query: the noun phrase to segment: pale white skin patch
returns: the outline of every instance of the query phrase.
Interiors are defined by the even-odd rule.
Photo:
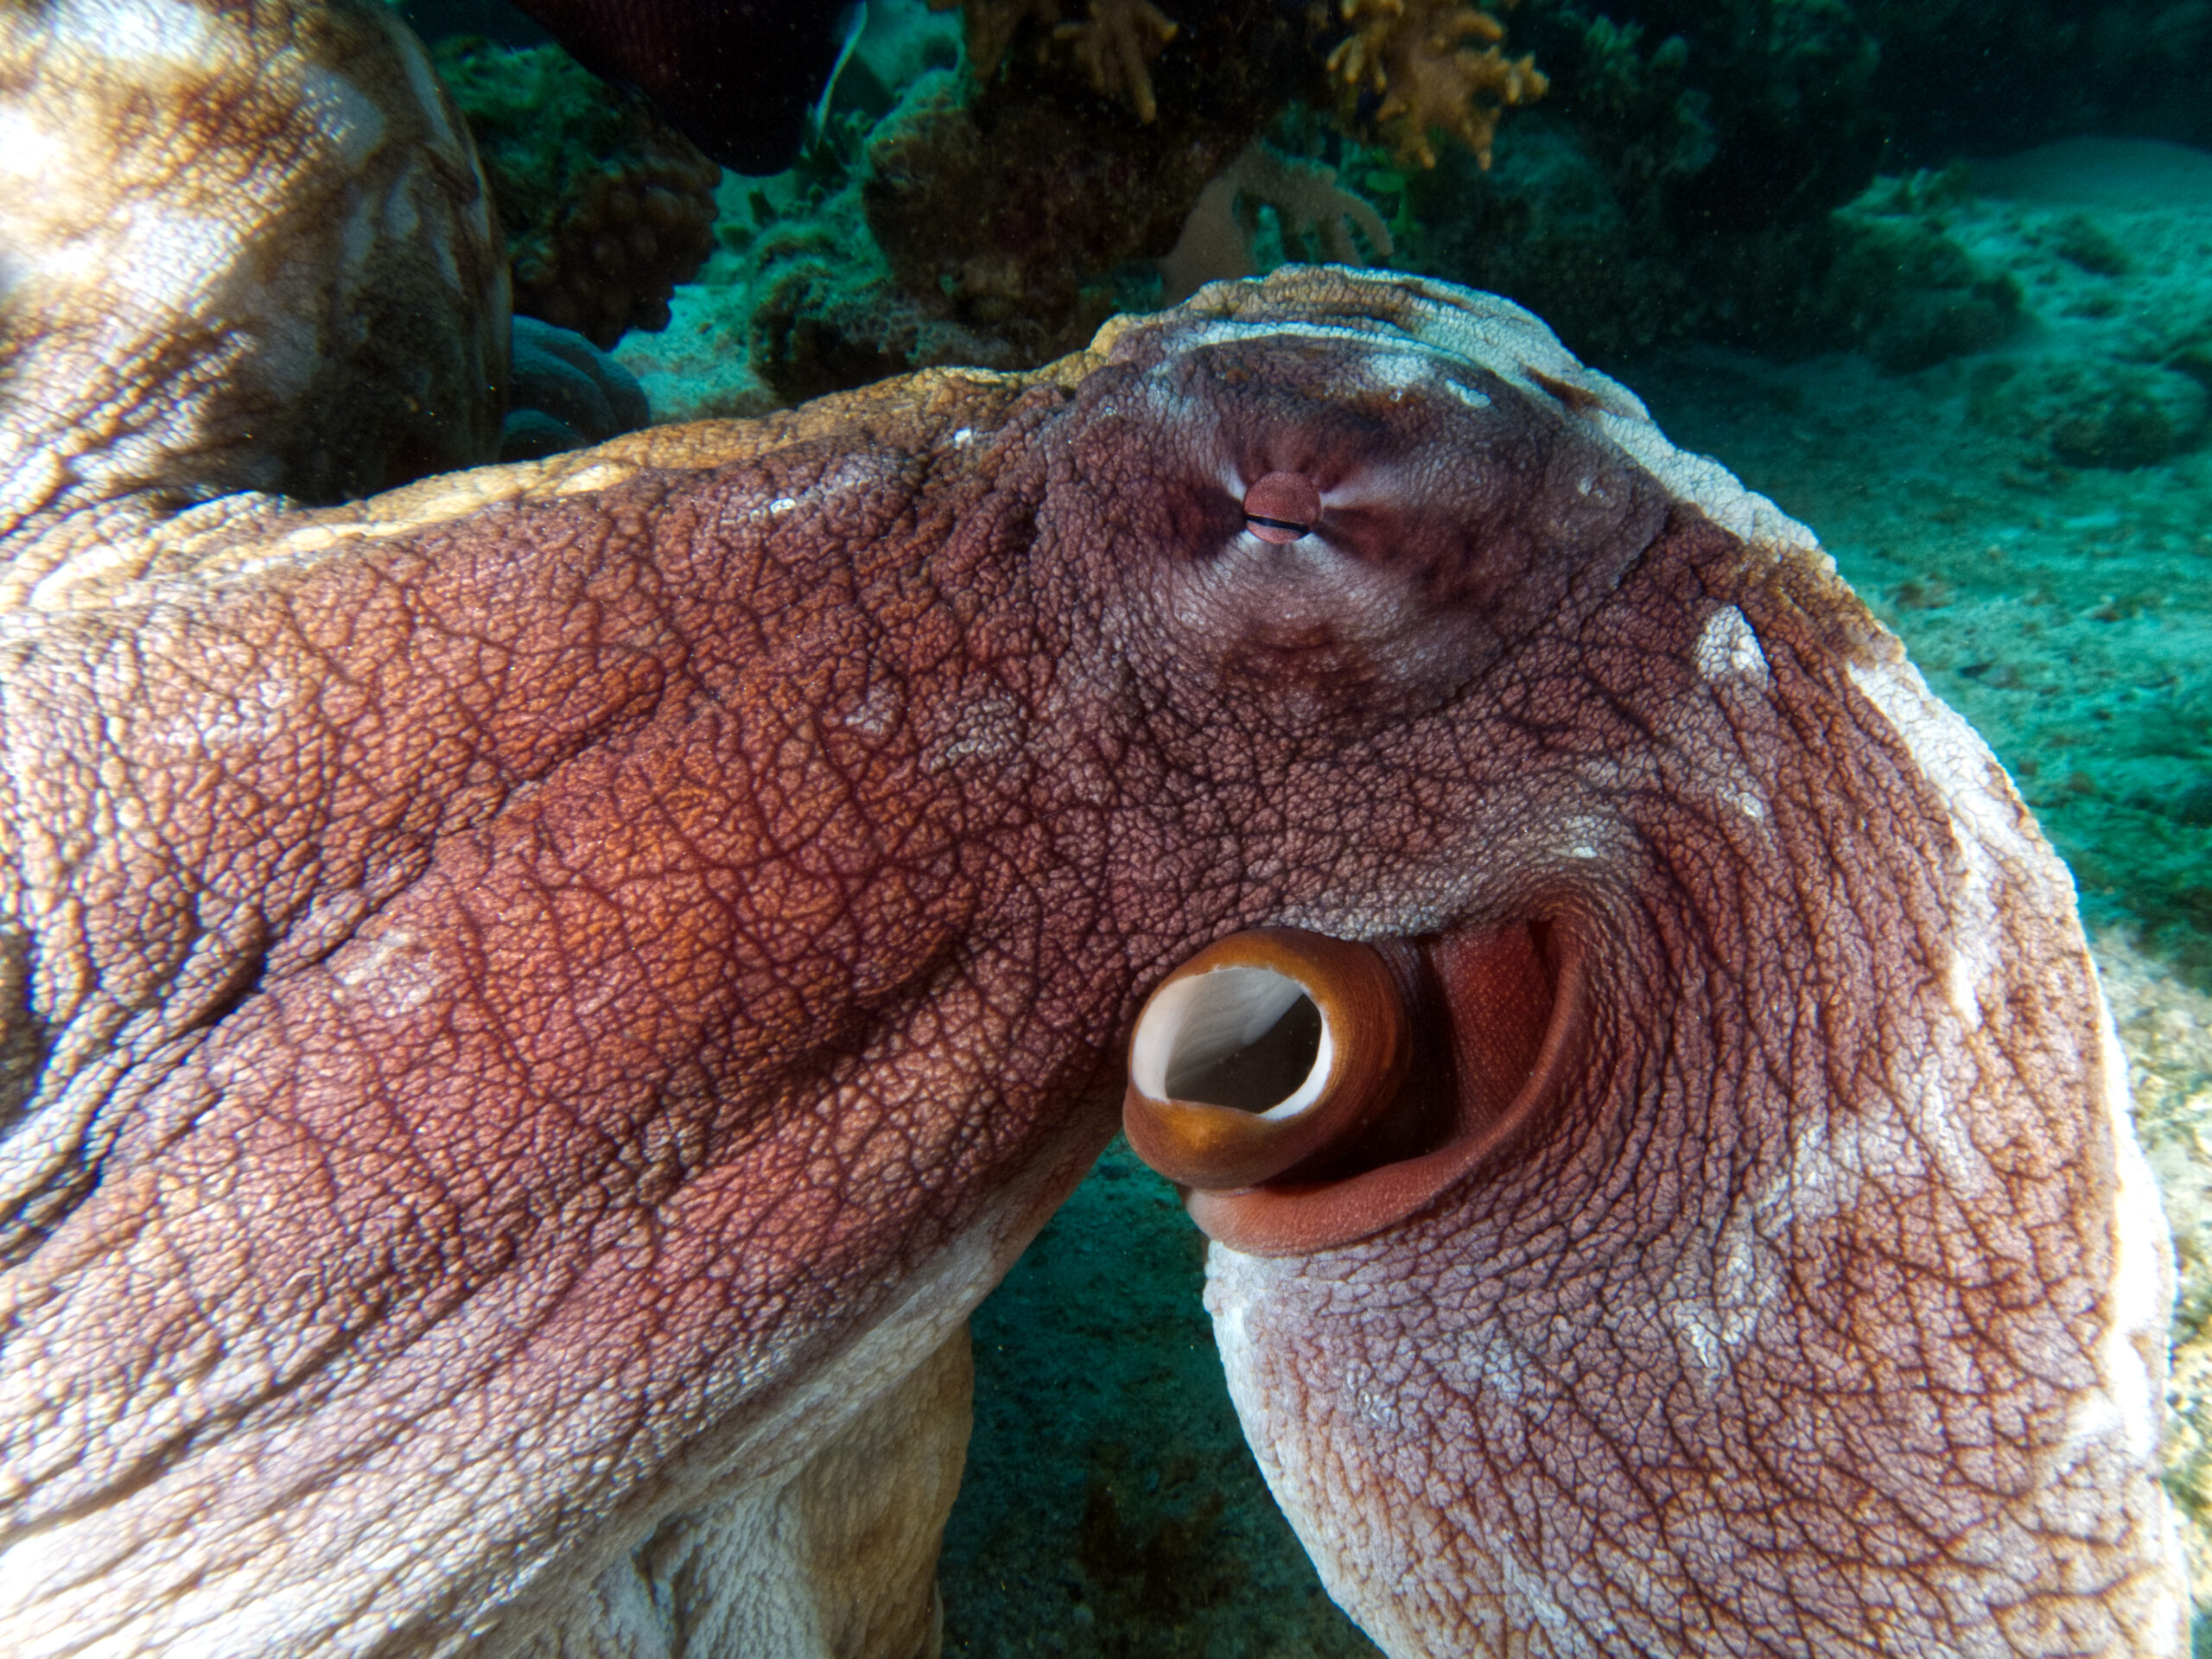
[[[2100,988],[2101,1068],[2103,1103],[2113,1139],[2118,1181],[2113,1222],[2113,1262],[2109,1320],[2100,1351],[2100,1368],[2106,1378],[2113,1421],[2130,1459],[2148,1459],[2158,1446],[2168,1312],[2172,1293],[2172,1243],[2152,1172],[2134,1133],[2126,1056]]]
[[[1754,632],[1740,610],[1733,606],[1724,606],[1708,619],[1694,647],[1694,659],[1701,676],[1707,680],[1742,678],[1764,690],[1769,679],[1769,665]]]
[[[2046,869],[2049,855],[2023,830],[2021,810],[2001,785],[2002,771],[1986,743],[1961,717],[1935,697],[1916,669],[1902,661],[1847,664],[1853,683],[1888,721],[1951,814],[1954,847],[1964,867],[1964,880],[1951,887],[1953,957],[1948,966],[1948,989],[1953,1008],[1971,1029],[1981,1024],[1980,992],[1999,974],[2000,944],[1995,894],[2002,865],[2005,873]],[[2060,913],[2071,912],[2075,897],[2062,873],[2041,897]]]
[[[57,43],[138,72],[200,68],[216,60],[222,48],[202,9],[178,0],[71,0],[55,9],[51,25]]]

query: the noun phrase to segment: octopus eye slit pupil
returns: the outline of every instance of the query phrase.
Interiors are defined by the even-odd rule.
[[[1322,504],[1319,491],[1311,480],[1299,473],[1278,470],[1265,474],[1249,487],[1242,501],[1247,529],[1261,539],[1279,545],[1309,534],[1321,514]]]

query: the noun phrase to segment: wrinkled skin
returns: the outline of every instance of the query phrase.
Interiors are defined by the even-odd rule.
[[[1262,1465],[1334,1592],[1393,1655],[2175,1653],[2183,1611],[2156,1468],[2164,1243],[2066,880],[1985,748],[1933,698],[1795,524],[1661,439],[1633,401],[1504,302],[1408,278],[1292,270],[1106,330],[1091,351],[1025,378],[938,370],[760,422],[669,429],[316,512],[247,498],[140,527],[79,579],[83,517],[66,501],[0,550],[41,569],[40,598],[0,620],[0,1649],[11,1654],[835,1654],[902,1659],[932,1649],[930,1567],[966,1429],[964,1319],[1111,1135],[1128,1029],[1148,988],[1208,941],[1278,923],[1477,962],[1490,938],[1540,940],[1538,988],[1430,1007],[1465,1081],[1507,1027],[1548,1043],[1510,1110],[1459,1132],[1427,1119],[1301,1186],[1198,1196],[1225,1363]],[[1313,533],[1277,545],[1243,529],[1244,489],[1287,470],[1319,492]]]
[[[42,1058],[13,1139],[46,1160],[19,1195],[7,1415],[37,1600],[11,1615],[19,1650],[112,1630],[105,1651],[155,1650],[189,1619],[315,1651],[432,1652],[468,1630],[501,1651],[561,1585],[607,1567],[709,1491],[772,1479],[832,1426],[804,1391],[876,1394],[951,1332],[1109,1134],[1120,1042],[1147,985],[1207,938],[1264,921],[1386,938],[1535,917],[1586,941],[1588,1038],[1541,1124],[1380,1236],[1280,1259],[1216,1251],[1225,1352],[1263,1459],[1339,1594],[1395,1652],[1604,1651],[1606,1622],[1655,1651],[2160,1651],[2178,1618],[2152,1465],[2162,1306],[2156,1225],[2103,1079],[2111,1056],[2063,879],[2020,813],[1976,820],[2002,781],[1778,514],[1670,455],[1610,384],[1580,373],[1521,313],[1452,289],[1300,272],[1209,295],[1031,380],[936,372],[760,424],[692,428],[211,534],[181,569],[93,612],[19,620],[7,665],[8,907]],[[1308,473],[1337,517],[1287,550],[1243,533],[1230,476]],[[1986,1622],[2032,1596],[2043,1624],[1997,1646]]]

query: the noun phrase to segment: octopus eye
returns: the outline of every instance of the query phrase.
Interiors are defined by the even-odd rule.
[[[1290,543],[1307,534],[1318,521],[1321,510],[1320,493],[1311,480],[1300,473],[1276,470],[1262,476],[1248,488],[1243,502],[1247,528],[1261,539],[1279,544]]]
[[[1296,930],[1271,928],[1241,932],[1211,945],[1179,968],[1154,993],[1138,1018],[1132,1042],[1123,1125],[1135,1151],[1154,1169],[1181,1184],[1212,1192],[1266,1182],[1353,1136],[1394,1099],[1406,1072],[1411,1045],[1404,997],[1383,959],[1370,946]]]

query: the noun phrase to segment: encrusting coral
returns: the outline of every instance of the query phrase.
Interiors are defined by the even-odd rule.
[[[1401,162],[1433,168],[1438,156],[1429,134],[1439,130],[1458,136],[1471,148],[1482,169],[1489,168],[1497,120],[1504,109],[1532,103],[1543,95],[1549,84],[1529,54],[1510,60],[1498,49],[1505,28],[1495,16],[1457,0],[1343,0],[1342,16],[1354,32],[1332,52],[1325,67],[1342,84],[1354,109],[1363,93],[1382,99],[1371,118],[1375,128],[1392,144]],[[1462,43],[1471,35],[1485,42],[1479,52]]]

